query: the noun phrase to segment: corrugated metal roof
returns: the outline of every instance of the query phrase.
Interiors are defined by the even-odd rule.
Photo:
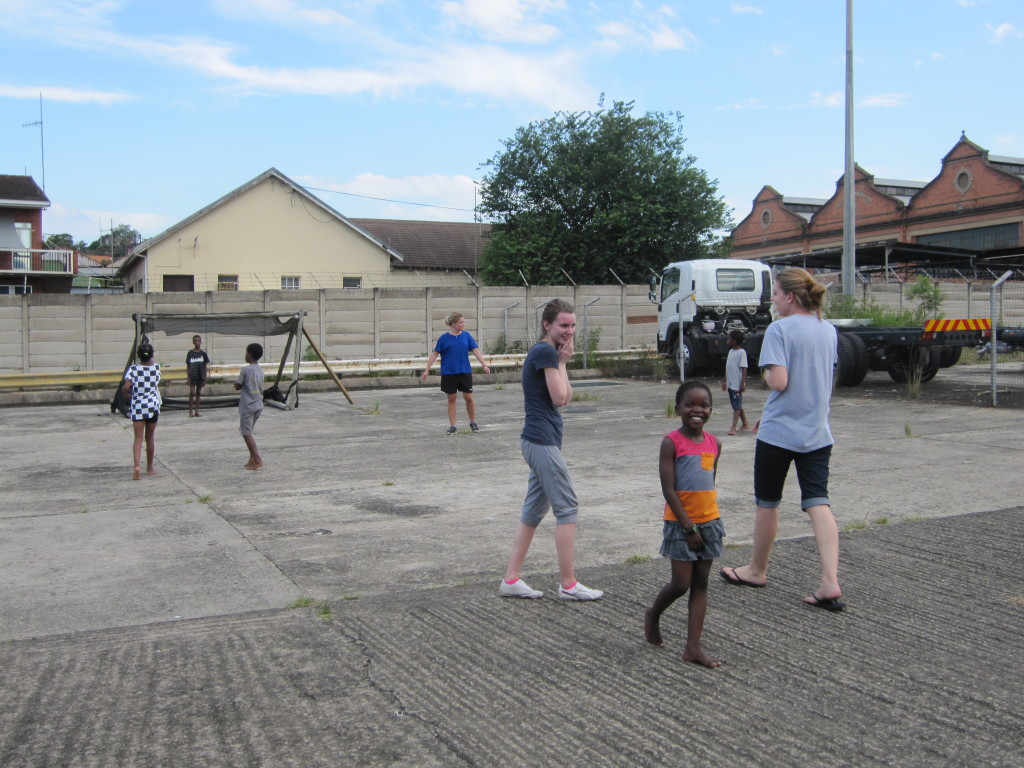
[[[455,222],[352,218],[350,221],[405,257],[396,267],[416,269],[454,269],[475,272],[489,235],[491,225],[471,222]]]

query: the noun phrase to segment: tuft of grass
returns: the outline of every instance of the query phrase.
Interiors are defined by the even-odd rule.
[[[905,423],[905,437],[916,438],[920,436],[914,434],[910,423]]]
[[[198,497],[197,501],[200,503],[207,504],[212,500],[212,494],[205,494]]]
[[[919,522],[925,519],[921,516],[909,516],[904,518],[904,522]]]
[[[582,393],[574,392],[572,396],[572,402],[587,401],[596,401],[600,400],[600,396],[590,393]]]
[[[393,486],[396,484],[392,481],[383,481],[382,486],[388,487]]]
[[[358,600],[359,596],[355,594],[345,594],[341,596],[343,600]]]
[[[651,556],[647,554],[633,554],[626,558],[626,564],[638,564],[650,561],[651,560]]]
[[[883,516],[874,519],[873,522],[878,525],[885,525],[889,523],[889,519]]]
[[[844,526],[843,529],[845,531],[858,530],[862,530],[868,528],[868,523],[864,521],[855,521]]]
[[[676,416],[675,409],[675,405],[674,400],[670,399],[666,401],[665,408],[665,414],[667,418],[672,418]]]
[[[305,597],[301,597],[286,607],[291,609],[308,608],[315,608],[317,617],[328,622],[332,617],[332,610],[330,604],[326,601],[317,600],[313,598]]]
[[[372,406],[362,409],[365,414],[370,415],[379,415],[381,412],[381,405],[379,400],[375,400]]]

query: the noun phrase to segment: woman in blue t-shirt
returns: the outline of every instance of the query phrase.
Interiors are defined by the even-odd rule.
[[[474,433],[480,431],[476,421],[476,409],[473,391],[472,368],[469,362],[469,354],[473,354],[481,364],[485,374],[490,374],[490,369],[486,364],[472,335],[465,330],[465,318],[460,312],[453,312],[447,317],[445,322],[452,330],[443,334],[438,340],[421,375],[421,380],[425,381],[433,364],[439,355],[441,356],[441,391],[446,394],[450,425],[445,434],[453,434],[457,432],[456,421],[457,392],[462,391],[471,428]]]
[[[777,274],[771,297],[779,317],[766,331],[759,359],[770,392],[757,429],[754,474],[756,510],[752,556],[748,566],[721,568],[721,575],[729,584],[762,588],[767,582],[767,570],[772,546],[777,534],[779,507],[789,466],[795,464],[801,492],[801,506],[811,520],[822,569],[818,588],[804,602],[832,612],[844,609],[838,577],[839,536],[828,493],[829,465],[833,440],[828,423],[829,405],[837,356],[837,336],[835,327],[821,318],[821,306],[827,290],[803,269],[793,268]]]
[[[561,452],[562,438],[562,419],[558,409],[572,401],[572,390],[566,367],[574,352],[574,335],[576,319],[572,305],[562,300],[553,300],[546,305],[542,314],[543,337],[529,351],[523,365],[522,382],[524,396],[525,422],[521,437],[521,450],[530,470],[528,488],[519,523],[516,530],[505,576],[498,589],[503,597],[540,598],[543,593],[528,586],[520,577],[520,571],[537,528],[548,511],[552,510],[556,519],[555,541],[560,573],[559,598],[570,600],[598,600],[604,593],[581,585],[574,576],[574,546],[578,504],[569,471]]]

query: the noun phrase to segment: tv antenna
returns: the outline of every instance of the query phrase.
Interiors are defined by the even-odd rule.
[[[42,180],[42,189],[45,194],[45,163],[44,144],[43,123],[42,100],[42,95],[40,92],[39,99],[39,120],[23,124],[22,127],[39,127],[40,135],[41,166]]]

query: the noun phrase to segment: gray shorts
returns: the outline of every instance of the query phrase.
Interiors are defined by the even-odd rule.
[[[578,513],[578,502],[566,464],[559,448],[553,445],[540,445],[521,439],[521,447],[523,456],[530,468],[530,472],[527,493],[523,505],[520,522],[531,527],[537,527],[551,508],[558,525],[577,522]]]
[[[240,434],[243,436],[249,436],[253,434],[256,422],[262,412],[262,409],[256,411],[240,413]]]

